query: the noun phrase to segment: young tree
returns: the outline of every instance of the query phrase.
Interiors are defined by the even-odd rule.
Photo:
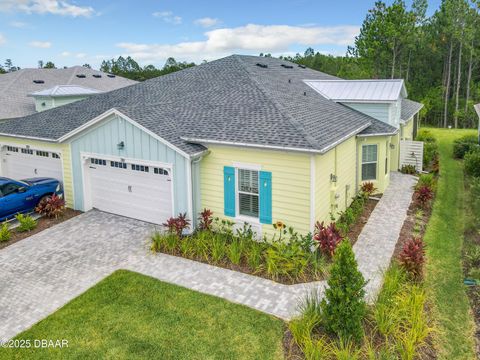
[[[321,304],[327,330],[344,340],[348,340],[361,341],[363,334],[363,328],[362,323],[366,313],[365,292],[364,288],[366,283],[358,267],[351,245],[348,239],[344,239],[337,248],[333,260],[333,264],[324,299]]]
[[[54,63],[50,61],[48,61],[44,66],[44,68],[49,69],[56,69],[56,67]]]

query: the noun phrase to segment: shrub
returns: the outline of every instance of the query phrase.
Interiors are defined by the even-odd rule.
[[[424,168],[428,168],[438,157],[438,144],[435,142],[426,142],[424,143],[423,156],[423,166]]]
[[[336,224],[332,222],[326,227],[324,226],[324,222],[317,222],[315,226],[314,240],[318,243],[318,245],[322,253],[332,258],[338,245],[341,242],[342,238],[339,231],[336,226]]]
[[[425,129],[420,129],[415,140],[418,141],[422,141],[426,143],[432,143],[436,142],[436,139],[430,131]]]
[[[334,255],[330,278],[328,280],[329,287],[325,290],[325,297],[322,302],[321,305],[327,331],[335,334],[340,338],[346,340],[352,340],[360,342],[363,336],[363,331],[362,322],[366,313],[365,292],[364,288],[366,283],[358,267],[351,245],[348,239],[344,239],[339,245]]]
[[[261,244],[252,241],[249,246],[246,250],[246,256],[247,264],[253,271],[257,271],[260,267],[262,262],[262,256],[263,248]]]
[[[287,243],[282,241],[278,241],[271,244],[264,254],[265,258],[267,272],[273,279],[277,279],[282,276],[286,276],[291,279],[298,279],[303,276],[308,265],[308,259],[307,255],[303,250],[300,244],[296,242]]]
[[[465,135],[460,138],[455,140],[454,142],[453,151],[454,157],[458,159],[463,159],[466,154],[471,151],[474,150],[479,147],[478,142],[478,137],[475,135]]]
[[[417,237],[414,237],[406,242],[399,256],[399,262],[404,269],[416,280],[421,279],[423,272],[423,267],[425,260],[425,246],[422,239]]]
[[[213,236],[212,240],[211,253],[211,257],[214,262],[219,263],[222,261],[225,256],[226,250],[226,244],[222,236],[221,236],[217,234]]]
[[[471,201],[471,205],[473,210],[473,215],[475,219],[475,221],[480,222],[480,177],[476,177],[478,178],[472,178],[470,185],[470,190],[471,198],[470,196]]]
[[[35,209],[35,211],[41,215],[44,215],[49,218],[54,218],[56,219],[63,215],[65,208],[65,202],[63,198],[61,198],[55,194],[43,198],[39,203]]]
[[[234,239],[230,244],[228,247],[227,255],[232,264],[239,265],[241,260],[242,252],[242,244],[240,240],[236,239]]]
[[[37,224],[37,221],[31,217],[32,216],[21,214],[19,214],[15,216],[16,220],[20,223],[17,229],[20,232],[25,232],[30,231],[36,228]]]
[[[7,223],[3,223],[0,228],[0,243],[3,242],[9,241],[11,237],[11,233],[9,227]]]
[[[377,190],[374,185],[373,182],[364,182],[361,186],[360,191],[361,189],[361,192],[370,196],[370,195],[374,194]]]
[[[167,231],[171,234],[175,234],[180,238],[182,235],[185,229],[186,229],[190,226],[190,222],[191,221],[186,218],[186,213],[180,213],[177,218],[172,217],[167,220],[167,222],[162,224],[163,226],[167,228]]]
[[[403,165],[401,169],[401,173],[406,174],[414,175],[417,172],[415,166],[413,165]]]
[[[475,150],[477,151],[472,151],[466,154],[464,158],[464,163],[465,173],[468,175],[476,177],[480,177],[480,150]]]
[[[420,208],[424,209],[428,207],[433,197],[433,193],[432,189],[427,186],[420,186],[415,190],[414,195],[414,199],[416,203]]]
[[[416,189],[420,188],[424,186],[428,187],[429,189],[434,190],[435,188],[436,182],[433,174],[421,174],[419,178],[419,180],[416,186]]]
[[[213,219],[213,212],[210,210],[205,208],[200,214],[199,218],[199,229],[202,230],[210,231],[212,227]]]

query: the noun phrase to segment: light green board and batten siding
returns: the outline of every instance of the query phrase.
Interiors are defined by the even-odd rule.
[[[70,141],[73,173],[73,183],[75,198],[75,209],[84,210],[84,202],[81,152],[151,161],[155,161],[172,164],[174,181],[174,214],[188,212],[187,173],[188,160],[183,156],[171,148],[145,132],[130,122],[116,115],[111,115],[99,124],[79,134]],[[123,141],[125,145],[121,151],[117,145]],[[194,189],[199,187],[198,184],[193,186]]]
[[[53,108],[61,106],[74,102],[86,99],[89,96],[63,96],[61,97],[44,97],[46,98],[38,97],[35,98],[35,108],[37,112],[39,112]]]

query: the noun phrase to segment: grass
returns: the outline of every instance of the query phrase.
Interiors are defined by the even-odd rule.
[[[164,283],[152,278],[128,271],[121,270],[114,273],[72,301],[56,312],[16,337],[20,339],[68,339],[68,348],[60,349],[0,349],[1,359],[191,359],[276,359],[283,358],[282,341],[284,326],[282,321],[273,317],[239,305],[211,296],[202,294],[180,287]]]
[[[429,129],[438,140],[440,157],[440,176],[436,199],[424,239],[427,246],[426,282],[431,291],[438,318],[438,331],[436,345],[440,359],[474,359],[474,324],[468,300],[463,282],[462,259],[462,251],[465,221],[464,204],[464,180],[462,163],[453,159],[453,142],[456,138],[475,132],[471,130],[461,130]]]

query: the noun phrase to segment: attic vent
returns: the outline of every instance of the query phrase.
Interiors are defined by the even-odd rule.
[[[256,66],[263,68],[268,68],[268,65],[260,63],[257,63]]]
[[[79,78],[84,78],[87,76],[84,74],[77,74],[76,77]]]
[[[305,65],[300,64],[297,66],[303,69],[307,68],[306,67]]]
[[[100,74],[93,74],[92,76],[96,78],[100,78],[103,76]]]
[[[117,76],[113,74],[108,74],[106,75],[110,78],[114,78]]]
[[[36,84],[43,84],[44,82],[44,80],[34,80],[32,81]]]
[[[292,65],[282,64],[281,65],[282,67],[290,69],[294,67]]]

